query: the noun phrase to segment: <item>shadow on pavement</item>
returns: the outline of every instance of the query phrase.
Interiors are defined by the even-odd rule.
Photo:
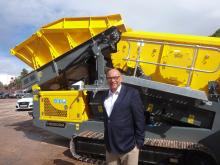
[[[34,126],[32,122],[32,120],[28,120],[24,121],[18,122],[8,125],[5,125],[5,127],[13,127],[16,131],[20,131],[24,132],[25,136],[30,139],[38,141],[43,142],[60,146],[67,147],[68,149],[69,145],[69,139],[68,139],[44,130],[40,128]]]
[[[76,165],[74,163],[64,160],[60,159],[55,159],[53,163],[56,165]]]
[[[63,152],[63,156],[64,155],[69,158],[73,159],[73,157],[70,151],[70,149],[67,149],[67,150]]]

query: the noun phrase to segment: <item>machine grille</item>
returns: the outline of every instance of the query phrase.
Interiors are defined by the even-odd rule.
[[[60,110],[56,108],[51,104],[49,99],[48,98],[44,98],[44,115],[47,116],[56,116],[63,117],[67,117],[67,111],[65,110]]]

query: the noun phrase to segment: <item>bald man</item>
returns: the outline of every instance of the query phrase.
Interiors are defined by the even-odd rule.
[[[109,91],[105,95],[103,102],[104,110],[104,123],[105,131],[104,136],[106,148],[106,163],[109,165],[137,165],[138,163],[139,149],[143,146],[144,140],[144,128],[145,124],[144,109],[139,93],[136,89],[123,85],[122,84],[122,77],[120,72],[116,69],[112,69],[107,72],[107,79],[109,87]]]

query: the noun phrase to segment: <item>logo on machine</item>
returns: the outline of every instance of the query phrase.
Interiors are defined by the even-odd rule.
[[[66,104],[66,99],[56,99],[55,97],[54,102],[54,104]]]

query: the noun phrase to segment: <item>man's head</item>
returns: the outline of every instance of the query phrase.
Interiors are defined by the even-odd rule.
[[[121,84],[122,80],[121,73],[116,69],[110,69],[107,73],[107,79],[109,87],[112,92],[115,92],[117,89]]]

